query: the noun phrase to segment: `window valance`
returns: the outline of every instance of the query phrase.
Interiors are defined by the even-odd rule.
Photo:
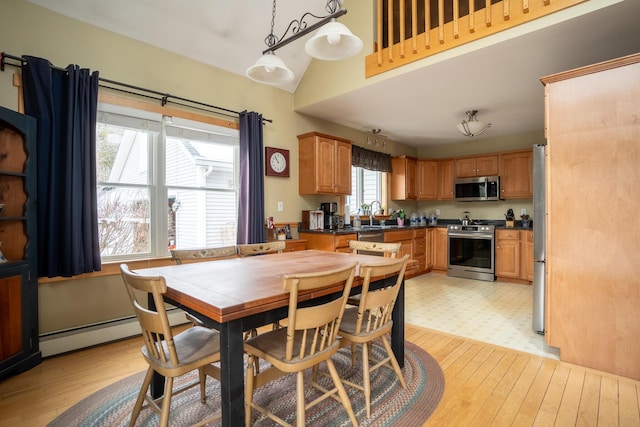
[[[361,167],[370,170],[384,172],[392,172],[391,163],[391,155],[363,148],[356,145],[352,145],[352,166]]]

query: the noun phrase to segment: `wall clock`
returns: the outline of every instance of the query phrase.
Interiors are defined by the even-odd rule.
[[[289,150],[270,147],[265,147],[265,175],[270,176],[289,177]]]

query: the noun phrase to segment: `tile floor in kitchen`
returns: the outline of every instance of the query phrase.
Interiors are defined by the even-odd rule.
[[[450,277],[445,274],[430,273],[406,280],[405,297],[405,322],[443,332],[555,359],[559,359],[558,349],[545,346],[544,337],[532,331],[532,287],[528,285],[500,282],[491,282]]]

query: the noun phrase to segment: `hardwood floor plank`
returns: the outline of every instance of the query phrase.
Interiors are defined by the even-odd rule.
[[[576,427],[585,427],[597,425],[600,394],[601,377],[591,372],[586,372],[582,392],[580,396],[580,405],[578,411],[576,422]]]
[[[598,419],[598,425],[618,425],[619,420],[619,416],[618,412],[619,408],[618,391],[618,382],[613,378],[603,377],[601,383],[599,408]]]
[[[514,425],[520,426],[521,425],[532,426],[540,408],[554,372],[558,364],[555,360],[543,359],[541,367],[535,377],[520,409],[514,420]]]
[[[570,368],[561,364],[558,364],[554,373],[551,378],[550,382],[539,410],[533,425],[543,427],[554,425],[567,381],[570,370]]]
[[[556,423],[559,425],[575,425],[577,421],[577,416],[580,403],[580,398],[583,388],[585,377],[585,371],[578,369],[571,369],[560,405],[556,419]]]
[[[623,382],[619,382],[619,425],[622,427],[638,426],[638,419],[640,419],[640,408],[638,404],[639,400],[639,387],[635,385]]]

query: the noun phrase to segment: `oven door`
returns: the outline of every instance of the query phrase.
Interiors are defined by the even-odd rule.
[[[494,233],[475,233],[455,232],[449,231],[448,236],[448,275],[452,276],[491,281],[495,281],[495,266]]]

